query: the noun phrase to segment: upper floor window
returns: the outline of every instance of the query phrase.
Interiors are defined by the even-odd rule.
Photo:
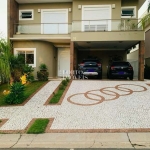
[[[19,10],[19,20],[33,20],[34,14],[33,15],[33,10]]]
[[[122,7],[121,10],[121,18],[136,18],[136,6],[132,6],[128,7]]]

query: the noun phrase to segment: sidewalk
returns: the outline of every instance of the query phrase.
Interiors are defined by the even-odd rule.
[[[22,134],[24,135],[18,134],[0,134],[0,148],[66,148],[70,149],[79,148],[117,148],[138,149],[150,149],[150,133],[46,133],[44,134]]]

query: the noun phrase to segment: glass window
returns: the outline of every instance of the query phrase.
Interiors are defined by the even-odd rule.
[[[19,20],[33,20],[34,13],[33,12],[35,11],[31,10],[19,10]]]
[[[136,6],[129,6],[125,7],[122,7],[121,10],[121,18],[136,18]]]
[[[35,58],[36,60],[36,51],[34,47],[33,50],[32,50],[25,48],[20,49],[22,48],[16,48],[14,49],[15,55],[21,55],[24,60],[25,64],[28,64],[32,66],[32,67],[36,67],[36,63],[35,65],[36,61]]]

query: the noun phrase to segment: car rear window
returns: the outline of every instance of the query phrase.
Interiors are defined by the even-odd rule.
[[[96,59],[85,59],[81,62],[83,63],[88,62],[93,62],[100,63],[100,61]]]
[[[115,66],[130,66],[130,63],[128,62],[113,62],[112,65]]]
[[[93,62],[85,62],[84,65],[84,67],[98,67],[97,63]]]

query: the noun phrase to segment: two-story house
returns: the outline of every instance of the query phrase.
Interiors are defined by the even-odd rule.
[[[14,55],[20,54],[24,56],[25,59],[25,63],[32,65],[35,70],[35,76],[41,63],[45,63],[48,67],[50,77],[62,76],[62,72],[71,72],[77,69],[77,65],[85,58],[91,57],[100,59],[103,67],[103,76],[106,76],[107,72],[107,67],[112,57],[117,56],[126,62],[127,56],[127,52],[138,43],[140,44],[139,53],[139,60],[138,79],[143,81],[144,77],[144,31],[138,26],[138,10],[144,2],[145,0],[70,0],[8,0],[8,36],[13,43],[13,51]]]

